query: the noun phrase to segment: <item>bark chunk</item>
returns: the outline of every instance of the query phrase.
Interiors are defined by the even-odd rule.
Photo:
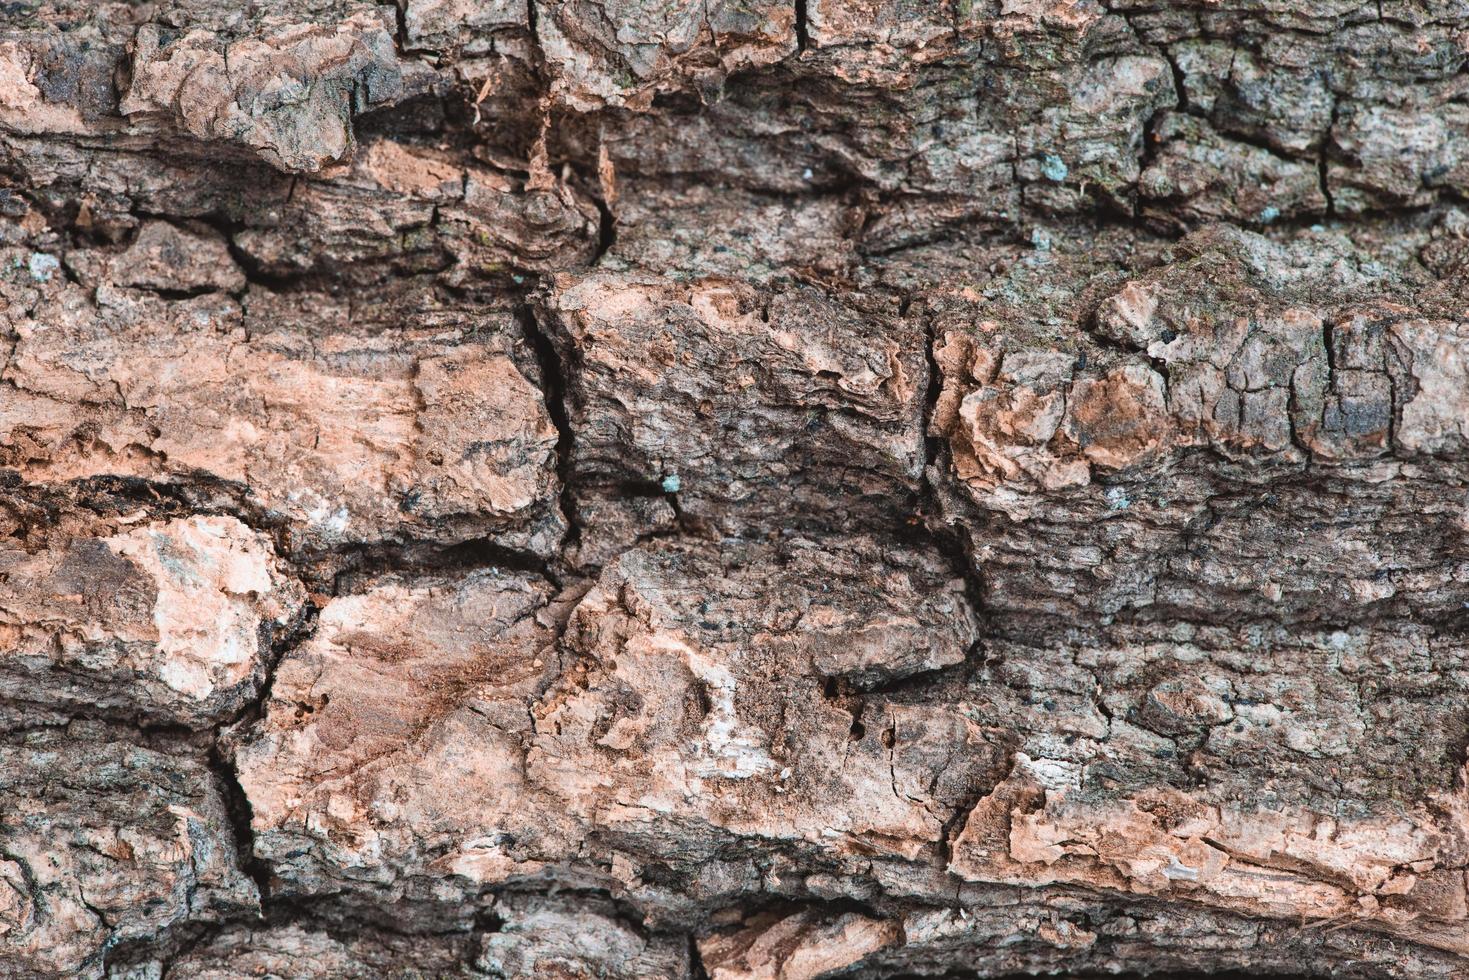
[[[509,310],[484,330],[395,323],[380,331],[359,328],[348,305],[324,295],[253,292],[243,302],[214,293],[177,301],[104,284],[92,296],[51,280],[52,295],[14,323],[16,342],[3,374],[11,393],[0,406],[0,449],[24,481],[41,485],[116,475],[193,488],[235,487],[239,502],[288,523],[293,550],[312,554],[355,543],[420,537],[452,542],[487,534],[528,550],[549,551],[559,536],[554,451],[557,435],[542,394],[521,371],[527,361]]]
[[[106,950],[119,942],[150,938],[174,923],[215,920],[257,909],[257,887],[239,870],[221,792],[209,770],[194,760],[129,743],[106,729],[79,724],[69,729],[6,738],[0,748],[0,790],[9,802],[0,824],[0,957],[9,975],[35,977],[101,977]]]
[[[556,278],[545,303],[545,316],[572,370],[568,383],[574,473],[587,484],[647,484],[675,495],[684,514],[732,530],[740,522],[799,525],[807,515],[840,508],[856,523],[900,511],[916,490],[923,460],[921,417],[927,374],[916,325],[881,303],[837,300],[816,287],[795,285],[768,290],[714,276],[683,283],[636,272],[608,272]]]
[[[329,895],[351,888],[442,907],[436,914],[452,918],[473,912],[461,904],[484,884],[534,876],[568,844],[552,811],[538,804],[524,776],[524,747],[532,723],[528,707],[558,667],[548,607],[554,590],[537,576],[487,570],[459,578],[406,581],[387,577],[360,593],[336,598],[322,610],[316,635],[287,656],[276,675],[260,731],[236,752],[240,781],[251,807],[255,850],[288,894]]]
[[[252,699],[264,677],[273,642],[284,638],[303,612],[303,589],[283,569],[268,538],[227,517],[194,517],[152,524],[106,538],[81,538],[34,556],[18,550],[0,551],[0,618],[7,645],[0,669],[0,696],[8,700],[196,726],[220,719]]]

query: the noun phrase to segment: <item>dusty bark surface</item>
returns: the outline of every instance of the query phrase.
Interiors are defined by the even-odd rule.
[[[807,978],[1119,971],[1430,978],[1469,977],[1469,10],[1459,0],[795,0],[400,0],[397,6],[347,0],[0,1],[0,978]]]

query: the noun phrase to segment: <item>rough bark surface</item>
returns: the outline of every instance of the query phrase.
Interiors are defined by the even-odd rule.
[[[706,0],[261,0],[23,0],[0,3],[0,978],[808,978],[1120,971],[1469,978],[1469,7],[1460,0]]]

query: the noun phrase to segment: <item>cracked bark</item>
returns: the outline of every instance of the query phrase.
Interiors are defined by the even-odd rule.
[[[0,947],[0,977],[819,977],[1126,970],[1456,978],[1469,970],[1468,515],[1469,16],[1450,3],[835,2],[566,3],[462,0],[103,3],[0,3]]]

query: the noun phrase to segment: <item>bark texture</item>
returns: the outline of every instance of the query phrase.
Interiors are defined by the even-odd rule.
[[[23,0],[0,3],[0,978],[807,978],[1198,971],[1418,978],[1469,977],[1469,9],[1461,0],[704,0],[269,0]]]

